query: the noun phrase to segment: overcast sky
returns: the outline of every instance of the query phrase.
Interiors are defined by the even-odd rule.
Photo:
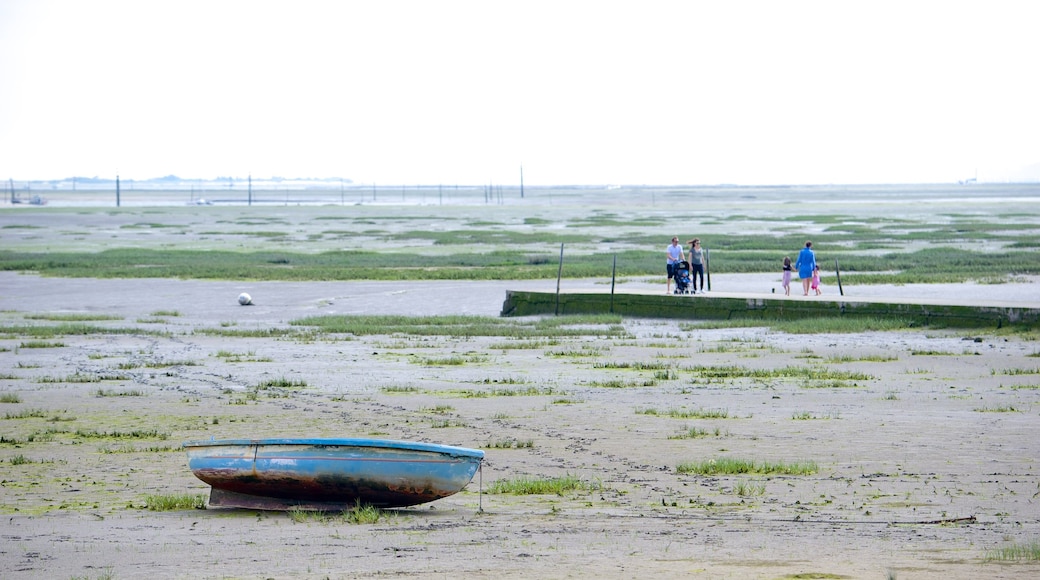
[[[757,184],[950,182],[975,176],[981,181],[1002,179],[1040,161],[1040,3],[1029,1],[711,1],[435,0],[393,1],[0,0],[0,179],[46,179],[77,176],[143,179],[173,174],[183,177],[343,177],[362,184],[508,184],[518,182],[521,165],[526,184]]]

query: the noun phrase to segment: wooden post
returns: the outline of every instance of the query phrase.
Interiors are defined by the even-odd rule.
[[[704,266],[707,285],[707,288],[710,292],[711,288],[710,262],[709,251],[706,247],[704,250]],[[702,289],[703,292],[703,286]]]
[[[118,175],[117,174],[116,183],[116,203],[117,207],[120,207],[120,179]]]
[[[614,297],[615,291],[616,269],[616,265],[617,259],[615,254],[613,258],[612,276],[611,283],[611,290],[610,307],[609,312],[612,313],[614,312]]]
[[[564,245],[565,244],[561,243],[560,256],[559,261],[557,282],[555,310],[554,315],[559,316],[560,289],[560,282],[562,275],[563,256],[564,250]]]
[[[844,296],[843,295],[843,291],[841,282],[840,277],[840,271],[838,261],[839,260],[835,259],[835,263],[836,277],[840,295]]]
[[[249,175],[248,173],[248,205],[251,206],[252,202],[251,176],[251,172]]]

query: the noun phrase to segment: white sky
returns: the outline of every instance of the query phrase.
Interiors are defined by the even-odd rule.
[[[1029,1],[805,1],[415,0],[329,1],[111,0],[0,0],[0,180],[92,176],[143,179],[173,174],[186,178],[239,177],[340,177],[375,184],[516,184],[522,164],[525,184],[737,184],[950,182],[975,176],[996,181],[1040,160],[1040,3]]]

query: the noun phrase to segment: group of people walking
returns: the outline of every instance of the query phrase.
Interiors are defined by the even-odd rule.
[[[690,246],[688,257],[684,252],[684,248],[679,245],[678,237],[674,237],[667,249],[667,270],[666,293],[672,293],[671,285],[673,280],[676,280],[676,293],[685,293],[679,291],[680,282],[678,277],[685,266],[692,285],[691,293],[696,294],[698,287],[703,294],[705,290],[704,280],[705,264],[704,251],[701,247],[699,238],[695,238],[687,242]]]
[[[704,272],[705,268],[704,251],[701,247],[699,238],[695,238],[687,242],[690,246],[688,257],[680,243],[678,237],[673,237],[667,249],[667,272],[666,293],[671,294],[673,279],[676,284],[676,293],[685,293],[685,278],[681,278],[686,268],[692,285],[692,293],[696,294],[698,287],[704,293]],[[817,295],[821,295],[819,268],[817,264],[811,241],[807,241],[793,264],[789,256],[784,256],[782,285],[786,295],[790,296],[790,286],[793,273],[796,269],[803,286],[803,295],[808,296],[811,289]]]
[[[803,295],[808,296],[811,288],[817,296],[823,293],[820,288],[820,276],[811,241],[807,241],[804,248],[800,252],[792,268],[791,257],[785,257],[783,263],[783,272],[782,285],[786,295],[790,295],[790,284],[793,270],[797,269],[803,285]]]

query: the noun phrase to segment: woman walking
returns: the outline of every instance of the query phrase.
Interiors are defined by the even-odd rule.
[[[695,238],[687,242],[691,245],[688,258],[691,269],[692,286],[693,294],[696,294],[699,278],[700,288],[703,294],[705,290],[704,281],[704,274],[703,249],[701,248],[699,238]]]
[[[795,265],[803,285],[803,295],[808,297],[813,273],[817,266],[816,263],[815,255],[812,249],[812,241],[807,241],[804,248],[800,252]]]

